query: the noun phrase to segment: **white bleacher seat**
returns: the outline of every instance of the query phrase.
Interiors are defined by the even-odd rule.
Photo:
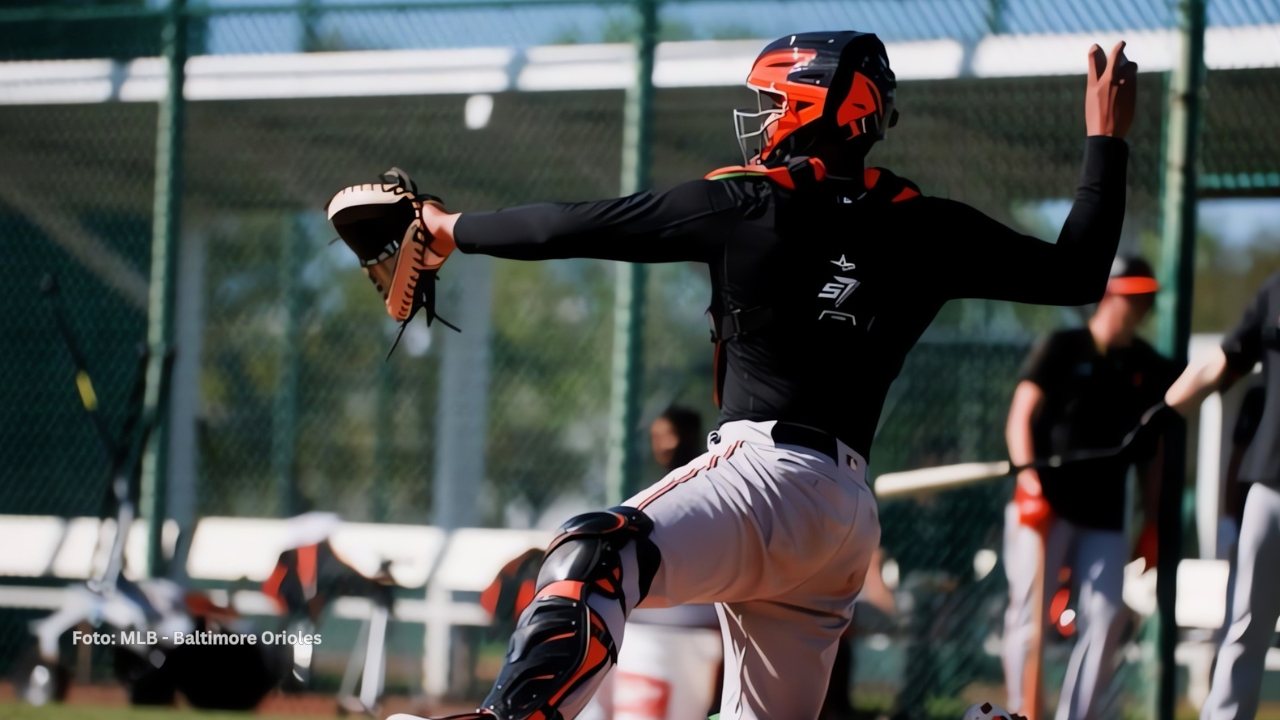
[[[247,580],[261,583],[270,577],[279,555],[289,544],[289,529],[284,521],[276,519],[221,517],[206,517],[198,521],[188,553],[187,572],[192,579],[227,581]]]
[[[407,588],[416,588],[425,586],[435,566],[445,542],[445,532],[439,528],[427,526],[362,523],[346,523],[339,527],[331,541],[334,550],[357,570],[366,575],[374,575],[383,561],[391,561],[390,570],[397,584]]]
[[[1178,591],[1175,614],[1179,627],[1215,630],[1221,626],[1226,612],[1226,591],[1229,571],[1228,562],[1219,560],[1185,559],[1178,564]]]
[[[1181,630],[1200,630],[1199,638],[1180,641],[1175,651],[1175,661],[1188,669],[1187,697],[1194,707],[1199,707],[1207,697],[1212,663],[1215,652],[1216,632],[1222,625],[1226,610],[1226,595],[1229,567],[1227,561],[1207,559],[1183,559],[1179,564],[1175,614],[1178,626]],[[1126,567],[1124,594],[1125,603],[1140,616],[1149,616],[1156,610],[1156,571],[1142,573],[1142,561],[1135,561]],[[1280,670],[1280,650],[1271,648],[1264,663],[1268,671]]]
[[[1186,629],[1216,630],[1221,626],[1226,610],[1226,592],[1229,567],[1225,560],[1193,559],[1187,558],[1179,562],[1176,606],[1175,610],[1178,627]],[[1156,607],[1156,571],[1142,572],[1142,561],[1134,561],[1125,568],[1124,601],[1137,614],[1145,617],[1154,614]],[[1276,627],[1280,631],[1280,621]]]
[[[453,532],[434,580],[443,590],[465,592],[480,592],[495,578],[502,566],[527,550],[534,548],[545,548],[555,534],[549,531],[497,529],[462,528]]]
[[[145,519],[137,519],[132,524],[126,541],[125,556],[125,576],[135,580],[144,577],[142,570],[145,558],[148,528]],[[180,530],[175,520],[165,520],[161,533],[162,554],[166,557],[172,558]],[[101,558],[95,561],[105,563],[110,550],[110,543],[104,543],[100,548]],[[114,527],[114,521],[106,520],[103,525]]]
[[[96,517],[76,517],[0,515],[0,576],[27,577],[50,577],[72,580],[87,580],[102,569],[110,552],[115,530],[115,521],[111,519],[102,520]],[[145,519],[137,519],[132,525],[125,549],[126,576],[137,579],[145,546],[147,528]],[[162,531],[162,542],[166,555],[171,556],[178,537],[177,522],[167,520]]]
[[[0,567],[0,576],[35,577],[46,575],[52,565],[64,532],[66,522],[61,518],[50,516],[25,516],[5,515],[0,517]]]
[[[188,555],[187,568],[190,577],[201,580],[235,581],[245,579],[254,582],[263,582],[270,576],[280,553],[302,542],[314,542],[328,534],[335,552],[359,571],[367,575],[375,574],[383,560],[391,561],[391,572],[400,585],[411,588],[424,586],[434,567],[445,538],[443,530],[429,526],[334,522],[330,528],[308,528],[301,534],[293,520],[225,517],[207,517],[199,521]]]
[[[67,521],[65,533],[51,568],[52,574],[57,577],[67,579],[88,579],[93,573],[100,535],[104,530],[102,521],[96,517],[75,517]],[[111,540],[110,536],[102,536],[102,542],[108,544]]]

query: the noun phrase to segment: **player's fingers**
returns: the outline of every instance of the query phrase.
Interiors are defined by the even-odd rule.
[[[1126,61],[1117,72],[1116,79],[1117,83],[1123,85],[1132,85],[1136,80],[1136,76],[1138,72],[1138,64],[1131,61]]]
[[[1099,45],[1095,43],[1090,47],[1088,58],[1091,79],[1099,79],[1106,67],[1106,57]]]
[[[1119,55],[1118,64],[1113,73],[1115,77],[1121,79],[1117,81],[1132,81],[1136,76],[1138,67],[1136,63],[1126,57],[1123,52]]]
[[[1107,62],[1107,69],[1111,72],[1113,77],[1118,72],[1121,63],[1125,60],[1123,55],[1123,51],[1126,45],[1125,41],[1121,40],[1111,49]]]

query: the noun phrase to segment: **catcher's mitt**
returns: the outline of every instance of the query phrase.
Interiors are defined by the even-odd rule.
[[[443,209],[442,201],[436,196],[418,192],[417,186],[404,171],[394,167],[381,175],[381,182],[349,186],[337,192],[326,206],[327,215],[340,237],[356,254],[364,271],[382,296],[388,315],[401,322],[400,334],[420,309],[425,311],[428,325],[437,319],[457,332],[457,327],[437,315],[435,309],[435,285],[439,269],[456,247],[450,238],[435,238],[427,232],[422,208],[427,203]]]

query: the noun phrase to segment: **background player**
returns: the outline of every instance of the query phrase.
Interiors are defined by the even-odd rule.
[[[1017,476],[1016,499],[1006,509],[1004,564],[1009,583],[1009,605],[1005,617],[1004,662],[1011,712],[1040,714],[1035,704],[1035,664],[1027,663],[1031,654],[1042,652],[1034,638],[1043,630],[1047,604],[1057,588],[1060,567],[1069,567],[1078,586],[1078,633],[1057,709],[1058,719],[1102,717],[1101,699],[1105,698],[1123,625],[1123,578],[1131,547],[1124,531],[1127,512],[1127,476],[1133,457],[1071,463],[1055,469],[1021,471]],[[1173,365],[1136,334],[1153,305],[1158,285],[1149,263],[1139,257],[1119,257],[1113,265],[1105,294],[1085,327],[1059,331],[1039,341],[1023,365],[1011,405],[1006,432],[1011,462],[1018,466],[1053,455],[1118,447],[1148,408],[1160,400],[1177,373]],[[1154,532],[1160,475],[1159,462],[1141,462],[1145,534]]]
[[[1202,710],[1203,719],[1254,718],[1257,708],[1266,653],[1272,641],[1280,611],[1280,535],[1280,272],[1268,278],[1235,327],[1205,361],[1186,370],[1166,393],[1164,403],[1184,416],[1214,391],[1227,388],[1262,361],[1265,392],[1261,420],[1239,469],[1239,480],[1252,484],[1247,494],[1236,552],[1237,563],[1230,622],[1216,661],[1209,696]],[[1161,405],[1148,414],[1151,425],[1167,409]]]
[[[908,352],[946,301],[963,296],[1071,306],[1097,301],[1103,291],[1123,221],[1128,131],[1133,115],[1137,71],[1118,43],[1108,57],[1096,44],[1088,52],[1084,167],[1075,202],[1056,244],[1023,235],[960,203],[928,196],[886,170],[863,167],[868,151],[896,121],[894,76],[881,41],[870,33],[823,32],[788,35],[766,46],[747,79],[762,100],[758,109],[735,115],[748,163],[671,189],[594,202],[536,204],[493,212],[451,214],[402,175],[342,190],[329,202],[329,216],[382,292],[390,314],[405,321],[420,307],[431,309],[434,274],[454,250],[522,260],[586,257],[637,262],[701,261],[710,269],[719,351],[717,397],[722,412],[705,454],[620,506],[571,518],[549,548],[534,600],[522,615],[501,673],[473,718],[575,717],[618,655],[627,616],[634,607],[716,602],[726,640],[723,718],[816,717],[838,643],[879,538],[878,513],[864,474],[886,392]]]
[[[1236,548],[1239,536],[1247,494],[1251,484],[1241,481],[1240,472],[1245,455],[1259,428],[1265,408],[1266,389],[1263,383],[1254,383],[1249,388],[1242,399],[1236,416],[1224,479],[1223,495],[1220,507],[1217,541],[1217,555],[1219,559],[1229,559],[1234,577]],[[1230,604],[1228,600],[1228,621]]]

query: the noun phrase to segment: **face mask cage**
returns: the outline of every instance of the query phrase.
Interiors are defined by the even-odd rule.
[[[788,102],[785,94],[749,86],[756,96],[756,107],[755,111],[745,110],[734,110],[735,132],[745,163],[750,164],[756,161],[763,151],[772,132],[771,128],[788,110]]]

